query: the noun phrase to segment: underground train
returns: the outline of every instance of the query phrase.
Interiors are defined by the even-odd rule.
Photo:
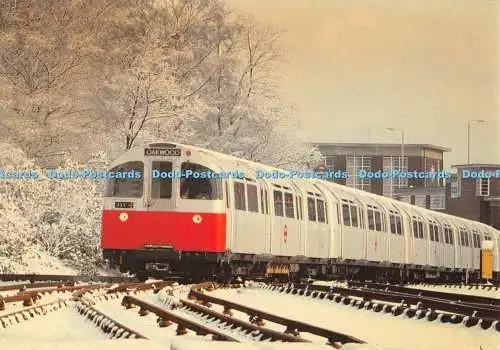
[[[481,248],[488,248],[491,255],[490,267],[495,281],[499,279],[500,263],[499,254],[500,232],[485,224],[438,212],[320,179],[281,178],[263,178],[257,175],[257,171],[278,172],[282,170],[208,150],[176,143],[150,143],[130,149],[111,164],[110,173],[124,174],[108,180],[103,209],[101,243],[104,257],[112,267],[119,267],[120,271],[135,273],[143,279],[149,276],[179,275],[189,278],[228,278],[253,276],[295,278],[319,277],[402,282],[427,280],[456,282],[479,280]]]

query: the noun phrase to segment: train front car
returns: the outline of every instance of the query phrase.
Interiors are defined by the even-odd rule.
[[[217,173],[216,164],[210,164],[209,159],[202,151],[181,145],[162,143],[156,143],[143,147],[137,147],[127,152],[114,162],[110,171],[120,175],[108,181],[102,218],[102,233],[101,242],[104,256],[112,267],[119,266],[121,272],[137,273],[142,280],[147,276],[162,277],[166,275],[205,276],[221,272],[217,263],[226,250],[226,219],[221,180],[205,174]]]

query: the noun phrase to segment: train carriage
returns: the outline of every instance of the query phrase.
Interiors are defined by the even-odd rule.
[[[254,273],[268,275],[300,276],[315,274],[375,279],[382,275],[397,279],[433,277],[460,280],[467,269],[471,277],[478,278],[480,248],[484,240],[493,241],[493,268],[496,279],[499,271],[499,232],[487,225],[417,207],[412,205],[326,181],[313,179],[274,178],[257,176],[258,171],[275,173],[283,170],[195,147],[172,143],[152,143],[129,150],[111,164],[110,171],[121,175],[109,180],[104,201],[101,244],[105,258],[115,267],[145,276],[149,274],[181,274],[185,276],[215,276],[226,278],[236,274],[247,275]],[[224,173],[226,177],[206,176]]]

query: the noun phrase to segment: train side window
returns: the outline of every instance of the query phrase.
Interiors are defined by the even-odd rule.
[[[337,217],[338,225],[342,224],[341,223],[340,214],[340,208],[339,204],[336,204],[337,212]]]
[[[395,234],[397,233],[396,222],[396,216],[391,214],[390,217],[390,229],[391,233]]]
[[[315,199],[310,197],[307,198],[308,208],[308,219],[311,221],[316,221],[316,206]]]
[[[238,182],[234,182],[234,193],[235,205],[235,209],[240,210],[246,210],[245,191],[245,185],[242,183]]]
[[[247,191],[248,207],[248,211],[258,213],[258,205],[257,188],[256,186],[251,184],[247,184]]]
[[[424,238],[424,234],[423,223],[422,221],[418,221],[419,234],[419,238],[423,239]]]
[[[265,211],[266,215],[269,215],[269,202],[267,189],[264,190],[265,204]]]
[[[368,229],[371,230],[375,230],[375,226],[374,211],[372,209],[368,209],[367,211],[368,223]]]
[[[429,227],[429,236],[431,241],[434,241],[434,227],[430,222]]]
[[[491,240],[491,235],[490,237],[489,233],[485,232],[483,233],[484,235],[484,240],[489,241],[487,240]]]
[[[352,206],[351,204],[350,209],[350,214],[353,228],[354,227],[358,227],[358,207],[356,206]]]
[[[143,196],[143,182],[144,166],[141,161],[134,161],[132,162],[128,162],[117,166],[110,170],[112,172],[127,172],[134,171],[140,174],[140,177],[138,179],[134,178],[133,179],[127,178],[114,178],[107,181],[106,190],[106,197],[136,198],[139,198]]]
[[[412,219],[412,222],[413,234],[415,238],[419,238],[418,229],[418,223],[415,218],[413,221]]]
[[[317,199],[317,210],[318,222],[320,222],[324,223],[325,221],[325,210],[324,201],[319,199]]]
[[[293,199],[294,197],[292,193],[289,193],[285,192],[285,211],[286,217],[290,218],[294,218],[294,203]]]
[[[261,187],[260,192],[260,210],[263,215],[264,213],[264,191]]]
[[[325,209],[325,223],[328,224],[328,208],[326,200],[324,203]]]
[[[172,194],[172,178],[153,178],[151,184],[151,198],[160,199],[167,199],[171,198]],[[159,173],[167,172],[167,173],[172,171],[172,163],[163,161],[153,161],[152,164],[152,170],[161,172]]]
[[[195,178],[185,177],[180,179],[180,196],[182,199],[213,200],[222,199],[221,179]],[[195,173],[204,173],[213,172],[212,170],[200,164],[186,162],[181,164],[181,173],[186,175],[188,171]]]
[[[274,205],[275,215],[283,217],[283,193],[280,191],[274,190],[273,193],[274,201]]]
[[[376,231],[382,231],[382,224],[381,213],[378,211],[376,211],[374,212],[375,216],[375,227]]]
[[[230,204],[229,193],[228,181],[225,181],[225,188],[226,202],[227,208],[230,208]]]
[[[299,197],[295,196],[296,213],[297,220],[298,219],[300,219],[299,212],[299,205],[298,198]]]
[[[398,235],[403,235],[403,231],[402,218],[401,216],[397,216],[396,218],[397,230]]]
[[[474,247],[475,248],[480,248],[480,238],[479,234],[475,233],[474,235],[473,233]]]
[[[454,242],[454,237],[453,232],[451,228],[447,229],[449,230],[449,238],[450,244],[452,244],[453,246]]]
[[[298,210],[299,214],[298,218],[301,220],[303,220],[303,216],[302,201],[302,197],[298,197]]]
[[[365,227],[366,229],[365,220],[365,215],[364,211],[360,210],[358,212],[358,208],[356,205],[356,210],[359,214],[359,227],[364,229]]]
[[[344,226],[351,226],[350,221],[350,209],[348,204],[342,204],[343,214],[343,218]]]

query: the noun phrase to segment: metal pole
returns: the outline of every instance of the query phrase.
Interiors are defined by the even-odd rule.
[[[468,121],[467,136],[467,164],[470,164],[470,121]]]
[[[402,141],[401,148],[401,167],[402,169],[400,170],[403,170],[404,164],[404,131],[402,131],[402,139],[401,143]]]

